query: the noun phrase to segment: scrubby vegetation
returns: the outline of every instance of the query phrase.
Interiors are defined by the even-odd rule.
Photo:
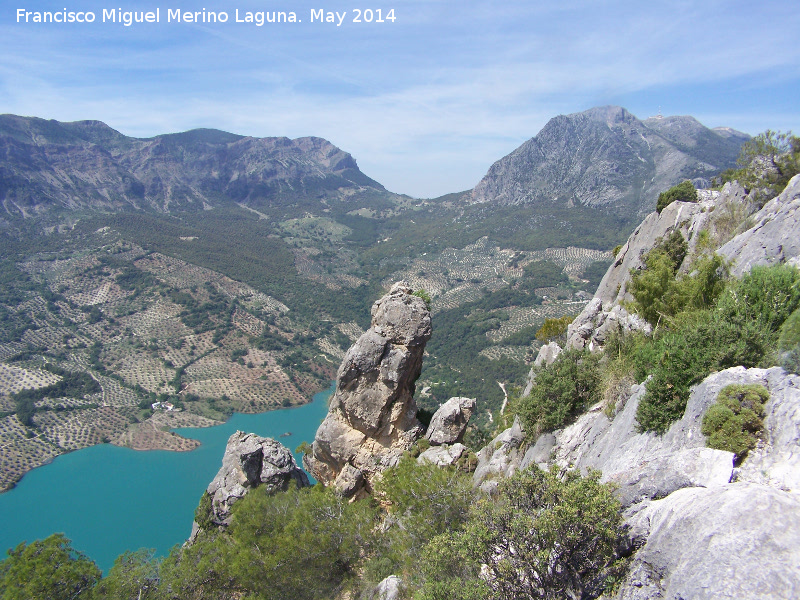
[[[763,433],[764,406],[769,399],[769,392],[764,386],[756,384],[749,385],[729,385],[722,389],[717,398],[717,402],[709,408],[703,418],[701,431],[707,438],[706,446],[713,448],[734,452],[736,464],[743,462],[749,450],[753,449]]]
[[[586,351],[564,350],[551,365],[534,368],[535,378],[530,394],[518,400],[516,411],[523,420],[526,433],[534,439],[543,432],[559,428],[570,422],[574,417],[583,412],[596,400],[600,381],[600,370],[598,366],[598,356]]]
[[[387,471],[374,499],[349,502],[322,486],[268,494],[261,488],[253,490],[234,506],[231,525],[224,530],[207,529],[187,548],[176,547],[163,562],[147,550],[124,553],[103,580],[93,563],[70,548],[68,541],[59,536],[15,549],[0,566],[0,598],[138,599],[169,600],[244,598],[317,600],[338,597],[345,591],[353,598],[365,598],[377,582],[391,574],[402,576],[408,598],[430,599],[551,598],[595,596],[613,582],[621,532],[619,506],[609,486],[600,484],[598,472],[583,478],[575,472],[562,475],[555,471],[527,470],[502,483],[496,495],[485,498],[472,488],[470,476],[456,469],[421,465],[409,456],[396,467]],[[481,564],[488,565],[488,576],[480,576]]]
[[[736,180],[750,193],[750,200],[760,207],[767,201],[778,195],[792,177],[800,172],[800,139],[791,132],[783,132],[767,130],[744,143],[737,161],[738,168],[725,171],[719,178],[720,183]]]
[[[686,180],[661,193],[658,198],[656,210],[660,214],[664,208],[673,202],[677,201],[690,202],[697,202],[697,191],[691,181]]]

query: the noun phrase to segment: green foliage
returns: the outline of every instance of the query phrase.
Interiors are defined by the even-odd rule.
[[[791,313],[800,308],[800,270],[786,265],[778,265],[769,267],[761,266],[755,267],[739,281],[729,287],[719,300],[718,309],[721,318],[739,324],[749,321],[756,321],[768,328],[770,332],[778,332]]]
[[[677,201],[692,202],[697,202],[697,191],[691,181],[686,180],[661,193],[658,198],[656,210],[660,214],[664,208],[673,202]]]
[[[128,551],[117,557],[112,568],[106,577],[104,577],[94,589],[91,597],[95,600],[146,600],[158,598],[159,594],[160,571],[161,559],[155,556],[155,550],[141,549],[134,552]]]
[[[415,291],[412,295],[421,298],[425,303],[427,309],[430,310],[431,306],[431,298],[429,294],[423,289]]]
[[[800,172],[800,138],[789,132],[767,130],[744,143],[737,161],[739,168],[726,171],[720,177],[722,182],[736,180],[750,192],[750,198],[759,206],[780,193],[792,177]]]
[[[778,342],[778,347],[779,351],[787,351],[800,344],[800,309],[796,309],[784,322],[780,330],[780,334]]]
[[[687,274],[677,278],[678,269],[684,261],[687,251],[686,241],[678,231],[659,241],[644,257],[644,268],[637,271],[633,271],[628,289],[634,298],[633,308],[652,325],[657,325],[665,318],[673,317],[683,311],[711,307],[724,289],[727,270],[721,257],[715,254],[696,256]]]
[[[8,551],[8,557],[0,565],[0,597],[4,600],[25,600],[36,599],[59,600],[71,600],[89,597],[92,588],[101,576],[101,572],[94,562],[71,547],[70,541],[61,534],[54,534],[43,540],[37,540],[30,544],[22,543],[15,548]]]
[[[541,327],[536,331],[536,339],[543,342],[549,342],[557,339],[560,340],[565,338],[569,324],[571,324],[576,315],[566,315],[559,318],[550,318],[546,319]]]
[[[554,430],[567,424],[596,401],[600,382],[599,357],[587,351],[563,350],[551,365],[535,368],[535,379],[529,395],[519,399],[516,410],[523,422],[526,432],[534,439],[543,432]]]
[[[501,483],[496,497],[482,500],[476,504],[463,531],[451,532],[436,538],[426,548],[420,563],[421,589],[416,598],[433,599],[456,598],[473,600],[479,598],[510,600],[521,598],[542,598],[551,599],[597,597],[604,588],[607,576],[613,573],[616,544],[621,532],[619,506],[610,486],[599,483],[600,473],[594,472],[583,478],[577,471],[568,472],[562,477],[555,469],[548,471],[534,468],[519,472]]]
[[[458,470],[450,468],[441,468],[427,463],[420,465],[409,455],[395,467],[384,472],[382,479],[376,485],[378,497],[390,503],[390,525],[379,538],[375,557],[367,564],[367,578],[378,581],[391,574],[411,574],[418,568],[421,551],[427,543],[437,535],[460,528],[466,520],[469,509],[475,499],[470,477]]]
[[[213,496],[205,491],[202,495],[194,514],[195,520],[200,528],[205,530],[209,530],[214,527],[213,518]]]
[[[769,398],[769,392],[764,386],[757,384],[749,385],[729,385],[722,389],[717,398],[717,402],[709,408],[703,418],[701,431],[707,438],[706,443],[708,447],[734,452],[736,464],[741,463],[763,434],[763,426],[764,406]]]
[[[796,374],[800,374],[800,344],[798,344],[783,353],[780,360],[780,365],[788,372]]]
[[[636,357],[636,375],[639,382],[649,374],[653,377],[646,383],[646,393],[640,402],[637,411],[637,418],[641,429],[664,433],[671,423],[683,415],[691,386],[700,382],[711,372],[740,365],[747,367],[756,367],[772,345],[770,333],[759,322],[747,321],[737,324],[723,318],[718,311],[704,310],[684,315],[675,329],[666,332],[653,342],[640,348]]]
[[[254,489],[234,506],[232,522],[226,533],[203,533],[191,547],[174,551],[166,560],[162,569],[162,589],[168,598],[214,598],[247,597],[268,600],[325,598],[335,596],[353,576],[362,559],[362,553],[371,547],[376,514],[369,502],[349,503],[329,489],[316,486],[269,495],[262,488]]]

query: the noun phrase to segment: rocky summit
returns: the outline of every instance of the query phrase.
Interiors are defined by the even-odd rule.
[[[741,145],[749,136],[728,130],[716,131],[705,127],[690,116],[658,117],[640,120],[622,107],[606,106],[551,119],[539,133],[493,165],[472,192],[472,202],[502,205],[530,205],[536,207],[561,207],[584,206],[609,209],[623,217],[631,211],[642,216],[653,210],[658,193],[685,179],[692,179],[699,187],[706,187],[709,179],[720,171],[734,166]]]
[[[363,489],[370,490],[373,479],[384,469],[397,464],[404,451],[408,450],[425,430],[416,417],[417,408],[414,398],[415,382],[420,374],[425,346],[431,335],[431,315],[423,299],[414,295],[406,282],[397,282],[390,291],[373,305],[371,326],[347,352],[337,373],[336,388],[327,417],[318,429],[311,452],[304,457],[303,464],[316,479],[327,485],[334,484],[345,496],[352,497]]]
[[[298,487],[305,487],[309,485],[308,477],[297,465],[290,450],[272,438],[265,438],[252,433],[237,431],[229,438],[220,470],[205,491],[211,498],[212,521],[218,525],[224,525],[229,521],[231,506],[251,489],[260,486],[265,486],[269,492],[286,490],[293,480]]]

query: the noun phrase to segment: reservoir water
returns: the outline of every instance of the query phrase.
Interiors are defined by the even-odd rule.
[[[51,463],[27,473],[15,488],[0,495],[0,561],[6,556],[5,551],[21,542],[44,538],[55,532],[62,532],[71,540],[73,547],[89,556],[107,573],[116,557],[127,550],[151,548],[164,557],[173,546],[186,540],[190,534],[194,511],[203,492],[220,468],[227,440],[234,431],[240,430],[274,438],[293,450],[304,441],[311,442],[319,425],[327,413],[327,401],[334,388],[315,395],[312,402],[301,407],[273,411],[255,415],[235,414],[225,423],[216,427],[175,429],[180,435],[199,440],[202,445],[189,452],[137,451],[104,444],[59,456]],[[291,432],[292,436],[278,437],[285,432]]]

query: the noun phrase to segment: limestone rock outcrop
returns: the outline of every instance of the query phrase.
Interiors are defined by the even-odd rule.
[[[646,503],[626,519],[635,545],[643,544],[635,554],[615,600],[651,600],[671,598],[713,599],[722,598],[753,599],[772,599],[797,598],[800,590],[800,497],[766,486],[737,483],[729,485],[682,489],[660,500]]]
[[[373,304],[371,326],[347,352],[337,373],[336,390],[332,398],[328,414],[316,433],[311,452],[304,457],[304,465],[315,478],[326,485],[334,484],[345,496],[354,496],[363,490],[370,491],[372,482],[376,475],[398,462],[404,451],[408,450],[425,430],[416,417],[417,409],[413,396],[415,383],[421,372],[424,348],[431,335],[431,315],[422,299],[412,294],[412,289],[404,282],[397,282],[390,292]]]
[[[264,438],[252,433],[237,431],[229,438],[223,458],[221,468],[206,490],[212,498],[212,521],[219,525],[227,524],[232,505],[254,487],[264,486],[270,491],[286,490],[293,480],[298,487],[310,486],[306,473],[298,467],[290,450],[272,438]]]
[[[488,493],[492,492],[497,488],[499,478],[512,476],[520,466],[526,451],[526,436],[519,419],[515,418],[513,425],[496,436],[489,444],[479,451],[477,455],[478,463],[473,475],[473,486],[479,488]]]
[[[755,225],[726,243],[719,249],[719,253],[732,262],[731,272],[735,277],[740,277],[754,266],[789,263],[800,267],[800,174],[792,178],[783,192],[778,196],[767,203],[753,218]]]
[[[629,314],[620,304],[633,299],[627,289],[632,271],[642,269],[644,256],[663,238],[678,230],[687,242],[689,256],[695,251],[702,230],[710,232],[713,238],[721,243],[734,234],[728,229],[753,211],[744,188],[736,182],[729,182],[720,190],[698,190],[698,202],[673,202],[659,213],[653,212],[646,217],[620,249],[598,287],[593,298],[568,328],[566,348],[599,349],[604,344],[608,333],[615,329],[649,331],[650,326],[637,316]],[[774,203],[761,219],[767,224],[771,216],[780,213],[782,225],[773,225],[769,231],[776,236],[770,243],[773,247],[772,256],[783,258],[764,259],[758,264],[785,261],[798,254],[790,243],[784,251],[778,235],[790,235],[797,239],[800,221],[794,221],[794,210],[785,199],[794,197],[788,187],[780,211]],[[752,264],[764,240],[747,237],[752,229],[735,238],[745,245],[745,240],[751,240],[752,250],[742,252],[749,258],[739,262]],[[737,252],[730,241],[719,252],[732,259]],[[742,272],[734,268],[733,274],[740,276]],[[764,248],[770,245],[764,242]]]
[[[462,441],[465,430],[476,406],[476,398],[452,397],[436,410],[432,418],[425,436],[432,445],[454,444]]]
[[[626,309],[619,305],[603,305],[600,298],[595,297],[586,305],[582,311],[568,327],[568,336],[567,347],[571,349],[587,349],[592,350],[602,347],[610,334],[614,332],[627,333],[634,331],[642,331],[649,334],[652,328],[646,321],[637,315],[629,313]]]
[[[460,443],[455,443],[436,446],[432,446],[420,454],[416,461],[420,464],[427,463],[434,464],[441,467],[455,465],[459,460],[468,450],[466,446]]]

